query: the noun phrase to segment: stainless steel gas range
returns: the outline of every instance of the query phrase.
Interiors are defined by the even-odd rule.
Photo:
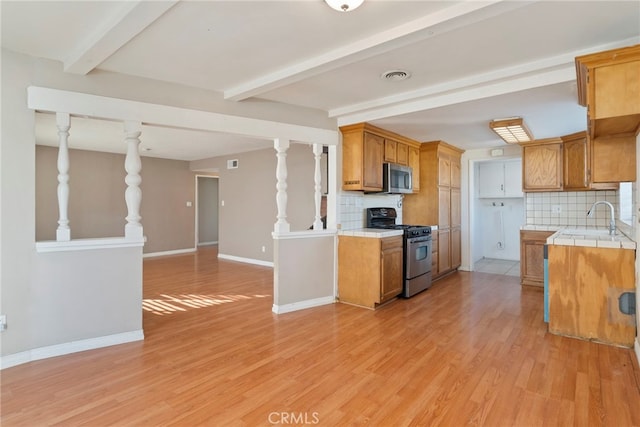
[[[431,287],[432,247],[431,226],[409,225],[396,224],[397,213],[394,208],[379,207],[377,208],[367,208],[367,228],[396,229],[400,229],[404,231],[403,236],[403,244],[404,248],[403,253],[403,289],[402,296],[408,298]]]

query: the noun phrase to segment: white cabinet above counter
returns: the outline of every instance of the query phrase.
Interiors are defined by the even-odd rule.
[[[521,159],[513,159],[515,160],[493,161],[479,163],[478,168],[478,198],[519,198],[523,197],[522,186],[522,163]]]

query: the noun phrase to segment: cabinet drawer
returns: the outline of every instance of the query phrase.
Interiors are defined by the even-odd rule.
[[[395,236],[391,237],[381,238],[381,250],[383,251],[389,249],[403,246],[402,236]]]

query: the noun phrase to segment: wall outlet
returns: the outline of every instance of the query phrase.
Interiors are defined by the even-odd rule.
[[[551,213],[553,213],[558,214],[562,212],[562,210],[561,205],[552,205],[551,208]]]
[[[267,247],[263,246],[262,245],[261,250],[264,254],[266,252],[266,248]]]
[[[6,315],[0,315],[0,331],[3,331],[7,329],[7,322]]]

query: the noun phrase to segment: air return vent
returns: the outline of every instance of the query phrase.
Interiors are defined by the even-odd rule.
[[[408,79],[411,75],[408,71],[402,70],[391,70],[383,73],[380,76],[382,80],[391,81],[400,81]]]

